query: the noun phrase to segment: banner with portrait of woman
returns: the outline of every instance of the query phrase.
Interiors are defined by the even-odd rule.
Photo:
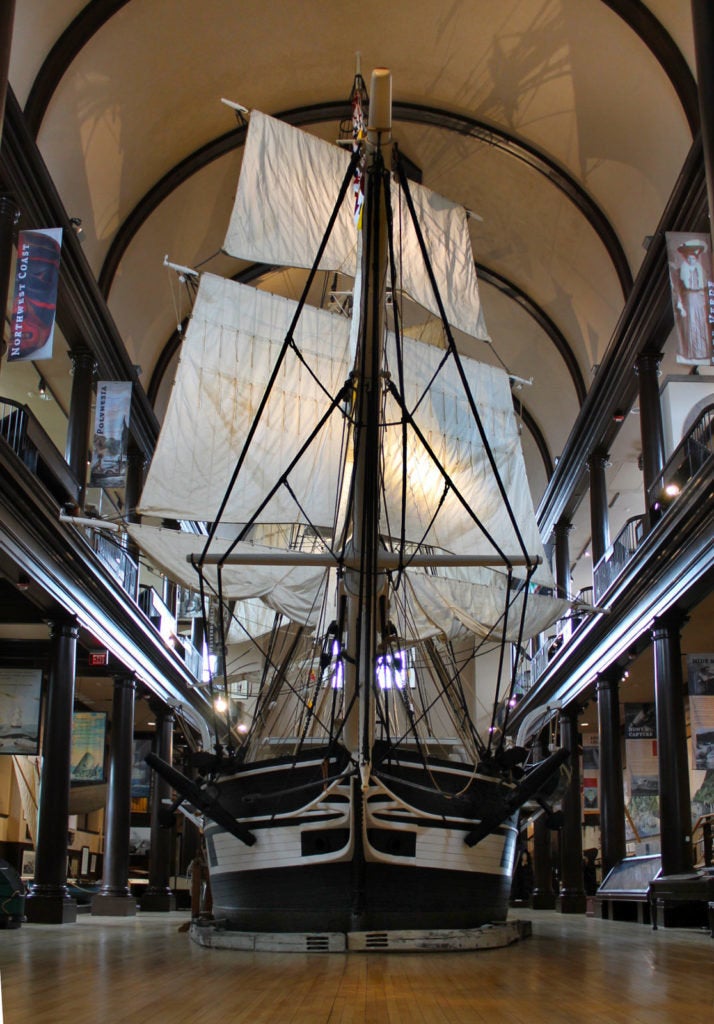
[[[668,264],[675,324],[677,335],[677,362],[686,365],[712,364],[714,355],[714,281],[712,273],[712,244],[711,235],[675,232],[666,234]]]

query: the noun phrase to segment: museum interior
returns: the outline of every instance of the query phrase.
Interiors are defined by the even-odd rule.
[[[661,1013],[638,1016],[606,1016],[607,985],[592,993],[594,1020],[703,1020],[713,1003],[683,965],[711,965],[714,914],[714,262],[709,211],[714,203],[714,11],[707,0],[487,0],[236,4],[155,0],[6,0],[0,12],[0,480],[0,928],[43,963],[60,963],[62,942],[107,922],[133,929],[133,968],[145,994],[130,1007],[162,1019],[207,1020],[188,998],[185,1018],[152,1011],[151,949],[167,940],[197,951],[216,913],[257,949],[320,951],[349,928],[385,956],[415,930],[480,931],[486,918],[532,920],[514,956],[548,959],[540,934],[601,958],[671,940],[685,943],[662,970]],[[383,620],[373,698],[377,723],[350,731],[351,630],[370,601],[346,597],[357,562],[336,551],[338,528],[322,546],[339,566],[336,611],[312,670],[306,667],[316,619],[290,611],[306,597],[288,578],[323,563],[313,509],[332,480],[324,452],[308,474],[314,484],[296,527],[279,514],[226,514],[221,498],[235,463],[241,511],[265,485],[264,505],[299,486],[269,462],[287,452],[329,369],[287,379],[278,442],[245,459],[241,442],[209,432],[261,381],[267,382],[258,348],[228,354],[226,338],[252,334],[211,283],[306,306],[307,316],[342,318],[370,302],[343,264],[294,259],[316,206],[303,165],[317,147],[353,174],[358,152],[372,174],[386,133],[370,95],[383,82],[373,68],[389,68],[394,159],[385,224],[415,200],[434,227],[458,209],[477,328],[446,317],[406,285],[402,306],[394,266],[407,281],[407,257],[390,249],[386,323],[409,369],[413,343],[502,379],[512,440],[525,476],[516,503],[527,506],[544,574],[505,583],[517,625],[475,628],[483,613],[463,597],[422,640],[387,646],[403,629]],[[235,1021],[477,1020],[471,979],[393,961],[397,1004],[350,1017],[347,980],[326,1011],[310,1010],[296,960],[283,969],[302,996],[290,1010],[276,976],[263,976],[265,1006],[251,994]],[[421,656],[448,695],[453,679],[434,651],[463,659],[462,714],[417,708]],[[308,140],[293,165],[254,167],[250,140],[273,127]],[[286,572],[270,587],[239,551],[292,530]],[[8,994],[18,1020],[64,1020],[28,966],[27,990],[45,1015],[27,1016],[19,988]],[[461,273],[454,236],[433,253],[435,277],[448,289]],[[543,993],[528,982],[490,1020],[542,1020],[507,1010]],[[526,594],[557,610],[524,633]],[[304,877],[331,912],[313,913],[295,893]],[[488,810],[459,812],[492,775]],[[376,491],[355,442],[357,493]],[[400,714],[415,738],[394,754]],[[240,872],[267,838],[272,859]],[[221,536],[229,553],[195,565]],[[296,865],[280,871],[291,837],[299,844]],[[337,327],[320,366],[337,366]],[[667,1000],[691,983],[683,1016]],[[290,249],[282,263],[265,240],[275,235]],[[488,902],[495,876],[508,914]],[[369,913],[371,885],[391,895]],[[0,958],[4,993],[17,963]],[[304,698],[288,653],[313,688]],[[420,544],[427,561],[452,545]],[[444,470],[443,505],[458,487]],[[400,879],[421,896],[399,902]],[[462,906],[482,900],[488,907],[473,918]],[[285,691],[299,710],[275,708]],[[352,889],[340,911],[339,879]],[[383,389],[398,394],[401,369]],[[464,990],[463,1017],[450,1002]],[[92,963],[87,937],[75,946]],[[362,977],[358,1004],[373,991]],[[335,968],[317,970],[328,988]]]

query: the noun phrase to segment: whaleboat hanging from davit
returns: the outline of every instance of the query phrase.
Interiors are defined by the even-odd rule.
[[[367,129],[360,118],[368,97],[358,73],[353,96],[353,142],[345,150],[257,112],[251,114],[236,201],[224,249],[240,259],[309,271],[299,302],[238,282],[202,274],[172,394],[141,500],[142,525],[129,530],[154,565],[201,593],[206,617],[218,606],[212,629],[221,666],[210,686],[229,695],[237,678],[244,687],[241,730],[235,716],[216,722],[216,750],[195,756],[195,782],[153,756],[151,763],[205,819],[205,837],[215,919],[230,933],[363,933],[473,929],[506,920],[520,806],[548,791],[568,755],[558,749],[540,763],[504,740],[514,672],[507,644],[520,645],[564,614],[566,602],[556,599],[533,513],[507,372],[458,354],[454,330],[486,343],[465,209],[408,180],[391,136],[391,78],[383,68],[373,73]],[[479,659],[495,667],[485,722],[476,715],[483,683]],[[323,272],[330,278],[334,311],[307,304]],[[180,530],[150,526],[146,516],[179,521]]]

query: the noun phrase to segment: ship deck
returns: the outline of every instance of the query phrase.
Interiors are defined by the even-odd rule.
[[[701,1024],[712,1019],[714,942],[707,932],[690,929],[652,929],[642,925],[519,909],[510,916],[532,921],[533,935],[505,949],[455,953],[283,954],[208,950],[195,945],[179,927],[188,921],[187,913],[143,913],[134,918],[102,918],[80,915],[75,925],[29,925],[1,934],[0,959],[4,1020],[9,1024],[121,1024],[144,1020],[188,1024],[415,1024],[596,1024]]]

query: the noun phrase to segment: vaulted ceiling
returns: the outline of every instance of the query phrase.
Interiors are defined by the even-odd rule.
[[[220,252],[241,159],[244,132],[221,96],[284,118],[333,140],[350,91],[358,50],[365,79],[373,66],[388,66],[393,74],[395,136],[402,151],[422,170],[424,183],[478,214],[470,221],[485,314],[494,347],[474,354],[503,362],[514,375],[534,382],[519,391],[531,488],[539,498],[605,351],[633,280],[697,130],[698,116],[689,0],[484,0],[345,0],[336,6],[320,0],[241,2],[171,0],[22,0],[16,12],[9,79],[70,216],[81,219],[85,256],[103,291],[133,363],[142,366],[141,380],[161,415],[177,344],[175,326],[190,311],[186,298],[162,264],[166,253],[178,263],[236,275],[244,266]],[[639,489],[637,428],[614,457],[613,487]],[[60,407],[69,400],[68,364],[65,357],[44,368]],[[573,551],[587,544],[587,532],[573,539]],[[290,288],[283,275],[272,285]]]

